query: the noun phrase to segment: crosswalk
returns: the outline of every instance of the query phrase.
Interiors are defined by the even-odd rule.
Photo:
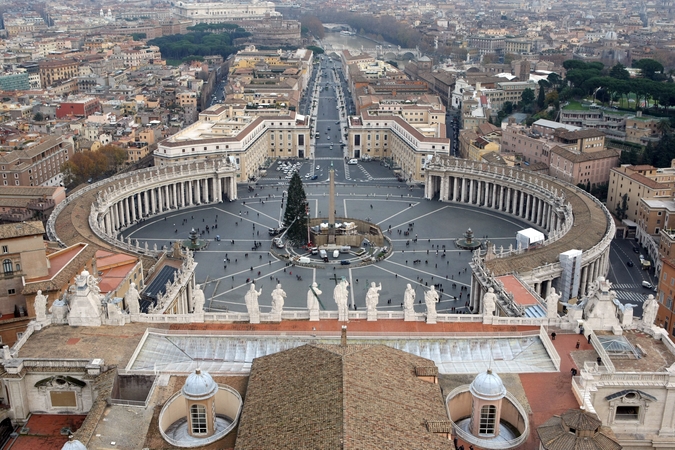
[[[637,284],[621,284],[613,283],[612,285],[612,289],[637,289],[641,287],[641,285]]]
[[[620,301],[624,301],[634,303],[643,303],[646,299],[648,294],[644,294],[636,292],[622,291],[615,291],[617,297]]]

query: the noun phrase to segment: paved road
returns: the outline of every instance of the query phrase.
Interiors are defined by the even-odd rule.
[[[634,316],[642,316],[642,305],[648,294],[656,294],[653,291],[642,286],[642,281],[648,281],[655,285],[657,281],[653,276],[651,271],[641,270],[639,256],[640,252],[637,253],[632,249],[637,248],[637,243],[632,240],[615,239],[611,244],[610,257],[610,267],[608,279],[614,283],[613,287],[617,295],[617,299],[624,304],[630,303],[636,305],[634,309]],[[627,265],[628,260],[633,263],[633,268]]]

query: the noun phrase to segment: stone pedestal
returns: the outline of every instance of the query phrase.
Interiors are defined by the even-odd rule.
[[[438,323],[436,321],[437,316],[434,312],[434,314],[427,314],[426,319],[426,323],[429,324],[434,324]]]
[[[309,313],[309,321],[312,322],[318,322],[320,319],[320,314],[319,310],[310,310]]]
[[[367,321],[377,321],[377,310],[368,310],[367,313]]]
[[[414,311],[412,312],[404,311],[404,321],[416,321],[417,319],[416,313]]]
[[[338,321],[343,322],[349,322],[348,311],[345,307],[345,309],[339,309],[338,312]]]
[[[273,322],[281,322],[282,320],[281,313],[271,313],[270,316],[270,321]]]
[[[251,312],[253,313],[249,313],[249,323],[254,324],[259,324],[260,322],[260,313],[258,312]]]

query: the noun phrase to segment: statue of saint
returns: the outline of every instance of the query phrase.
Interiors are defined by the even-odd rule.
[[[140,303],[139,305],[140,296],[135,283],[131,282],[128,290],[125,295],[124,300],[130,314],[140,314]]]
[[[39,322],[46,320],[47,316],[47,311],[46,307],[47,303],[47,297],[43,295],[41,290],[38,290],[34,301],[34,305],[36,317],[36,321]]]
[[[249,314],[259,314],[259,309],[258,298],[262,292],[262,288],[258,291],[255,290],[255,284],[251,283],[249,291],[245,295],[245,303]]]
[[[273,290],[271,294],[272,298],[272,309],[271,313],[275,315],[281,315],[284,303],[284,299],[286,298],[286,292],[282,289],[281,284],[277,284],[276,289]]]
[[[414,303],[416,294],[414,290],[408,282],[404,295],[404,310],[406,314],[414,314]]]
[[[547,308],[547,318],[556,318],[558,314],[558,306],[560,295],[556,292],[555,288],[552,287],[550,292],[548,296],[547,296],[545,300]]]
[[[335,287],[333,296],[338,308],[339,319],[337,320],[344,321],[348,321],[348,297],[349,293],[348,288],[349,284],[346,279],[343,278]]]
[[[494,289],[490,286],[487,293],[483,297],[484,316],[489,316],[489,317],[493,316],[496,309],[496,301],[497,297],[494,293]]]
[[[436,291],[434,286],[432,285],[430,289],[425,293],[425,302],[427,310],[427,314],[428,322],[430,318],[435,321],[436,315],[436,303],[438,302],[439,298],[438,292]]]
[[[204,313],[205,296],[203,291],[200,285],[196,285],[193,291],[193,314],[200,314]]]
[[[651,293],[646,300],[643,305],[643,312],[642,320],[649,328],[653,325],[656,318],[659,306],[657,301]]]
[[[366,295],[365,301],[367,309],[371,313],[376,311],[377,306],[379,299],[379,292],[382,288],[381,283],[377,287],[375,282],[371,282],[371,285]]]
[[[315,311],[319,312],[319,308],[318,295],[322,295],[322,291],[318,287],[317,283],[313,282],[307,294],[307,308],[310,312]]]

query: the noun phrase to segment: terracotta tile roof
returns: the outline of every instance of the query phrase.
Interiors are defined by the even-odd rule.
[[[379,345],[349,346],[327,345],[308,345],[256,359],[253,363],[235,450],[272,448],[281,449],[298,449],[319,448],[323,450],[375,448],[398,449],[422,448],[431,450],[452,448],[452,444],[443,436],[429,431],[441,427],[447,420],[440,386],[415,377],[415,367],[429,367],[434,362],[388,347]]]
[[[4,239],[13,238],[36,235],[41,235],[45,233],[44,226],[41,221],[32,221],[30,222],[24,222],[0,225],[0,239]]]
[[[554,146],[551,150],[551,152],[559,155],[569,161],[576,163],[601,159],[612,158],[620,156],[621,151],[617,149],[608,149],[601,151],[576,153],[559,146]]]

